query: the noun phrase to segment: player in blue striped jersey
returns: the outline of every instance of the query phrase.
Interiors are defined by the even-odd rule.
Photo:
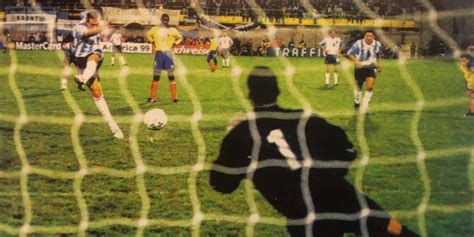
[[[375,34],[373,30],[369,30],[364,33],[364,38],[359,40],[354,43],[347,53],[349,57],[355,64],[355,71],[354,71],[356,83],[354,94],[355,101],[354,108],[362,114],[368,113],[368,105],[373,94],[373,90],[377,73],[381,71],[380,62],[380,56],[383,50],[383,46],[379,41],[375,40]],[[362,102],[361,99],[362,92],[360,91],[365,81],[366,85],[366,89]]]
[[[103,58],[103,53],[100,47],[100,34],[104,28],[99,25],[99,17],[96,11],[89,11],[82,14],[82,19],[79,25],[74,28],[74,34],[76,50],[75,53],[77,67],[80,74],[76,76],[76,81],[79,86],[86,85],[91,91],[97,107],[104,119],[108,124],[114,136],[119,139],[123,139],[124,135],[118,125],[113,118],[111,114],[106,101],[104,97],[98,74],[98,70],[102,64]]]

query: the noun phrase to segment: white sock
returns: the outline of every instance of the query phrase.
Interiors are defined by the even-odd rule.
[[[67,79],[69,76],[71,72],[71,68],[70,66],[66,66],[63,68],[62,79],[68,80]]]
[[[372,89],[371,91],[366,91],[364,96],[364,100],[367,99],[367,103],[370,103],[373,93]]]
[[[115,63],[115,57],[112,57],[111,60],[111,64],[114,65]]]
[[[360,103],[360,99],[362,92],[356,89],[354,91],[354,100],[356,104],[359,104]]]
[[[230,58],[227,58],[226,61],[226,65],[227,67],[230,66]]]
[[[123,56],[119,58],[120,62],[122,66],[126,64],[124,57]]]
[[[330,73],[326,73],[325,76],[325,84],[329,84],[330,78]]]
[[[61,78],[61,86],[65,86],[67,84],[67,80],[71,72],[71,68],[70,66],[66,66],[63,68],[63,72]]]
[[[226,64],[226,59],[224,57],[222,60],[222,64],[225,68]]]
[[[360,110],[361,114],[364,114],[368,112],[369,103],[373,94],[373,91],[366,91],[364,95],[364,97],[362,101],[361,109]]]
[[[110,112],[109,108],[105,99],[102,95],[101,97],[97,98],[94,98],[96,106],[104,119],[107,123],[111,130],[114,134],[120,131],[122,131],[121,130],[118,125],[113,118]]]
[[[60,88],[62,89],[66,89],[67,87],[67,79],[62,78],[60,82]]]
[[[91,78],[95,75],[97,67],[97,62],[91,60],[87,62],[87,65],[82,75],[83,84],[84,83],[85,83]]]
[[[338,73],[334,73],[334,83],[337,84],[338,84]]]

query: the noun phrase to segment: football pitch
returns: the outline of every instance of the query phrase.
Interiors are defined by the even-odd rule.
[[[123,141],[115,140],[96,108],[90,93],[77,91],[71,75],[67,91],[59,91],[59,82],[62,72],[62,52],[18,51],[0,56],[0,236],[17,235],[22,231],[44,235],[65,235],[118,236],[124,235],[203,236],[286,236],[285,219],[274,210],[257,191],[248,192],[243,182],[234,193],[225,195],[216,192],[209,186],[209,169],[219,152],[220,143],[232,118],[245,114],[248,108],[246,78],[252,66],[267,65],[278,74],[281,93],[278,103],[285,108],[310,108],[330,122],[343,128],[360,152],[352,167],[348,179],[404,224],[425,236],[471,236],[474,232],[473,206],[474,170],[474,120],[462,116],[469,108],[462,75],[454,62],[441,60],[410,60],[400,64],[398,60],[382,60],[383,70],[377,78],[369,116],[355,116],[353,109],[353,83],[352,66],[343,61],[338,86],[323,87],[325,66],[322,59],[296,58],[233,57],[230,65],[242,70],[220,68],[214,73],[209,72],[204,56],[176,56],[179,61],[177,75],[179,104],[171,103],[167,78],[162,75],[157,104],[146,104],[152,75],[152,55],[127,54],[128,68],[111,67],[109,53],[100,71],[101,81],[109,107],[128,139]],[[153,108],[161,108],[168,114],[169,122],[163,130],[152,134],[140,121],[139,114]],[[260,218],[255,224],[248,219],[256,210]]]

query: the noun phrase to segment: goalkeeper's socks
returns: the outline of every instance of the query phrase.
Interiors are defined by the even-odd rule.
[[[330,73],[326,73],[325,76],[325,84],[328,85],[330,81]]]
[[[176,81],[172,80],[171,82],[170,80],[170,87],[171,97],[172,101],[177,101],[177,88]]]
[[[96,72],[97,66],[98,65],[96,61],[92,60],[91,60],[87,62],[87,65],[82,75],[82,81],[83,83],[87,83],[89,79],[93,77],[94,76]]]

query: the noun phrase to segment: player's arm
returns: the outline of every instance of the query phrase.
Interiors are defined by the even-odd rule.
[[[377,59],[376,68],[378,72],[381,72],[382,70],[382,68],[380,63],[381,59],[381,55],[383,51],[383,47],[379,42],[380,46],[379,44],[376,54],[376,61]]]
[[[246,154],[246,152],[251,153],[252,147],[251,138],[241,132],[248,128],[244,126],[237,126],[235,129],[231,130],[227,136],[224,139],[222,143],[218,159],[213,164],[210,174],[210,184],[214,190],[223,193],[232,193],[240,184],[241,180],[245,178],[245,173],[239,172],[233,175],[231,171],[236,171],[236,168],[242,168],[240,171],[247,169],[250,159],[247,157],[251,154]]]
[[[343,48],[343,41],[341,40],[339,44],[339,49],[338,47],[337,53],[340,54]]]
[[[472,80],[466,79],[467,92],[467,96],[471,98],[474,98],[474,81]],[[470,75],[474,74],[474,64],[471,64],[471,63],[466,66],[468,67],[467,70],[472,74]]]
[[[98,25],[99,26],[94,26],[91,28],[86,28],[86,29],[82,31],[82,36],[84,37],[88,37],[93,36],[100,33],[101,31],[102,33],[102,27]]]
[[[355,55],[351,54],[348,55],[348,56],[350,60],[354,62],[356,66],[357,67],[361,67],[362,65],[360,61],[359,61]]]
[[[178,32],[179,31],[175,29],[174,31],[175,31],[174,37],[175,39],[174,43],[175,45],[179,45],[183,40],[183,36]]]
[[[325,48],[326,43],[326,39],[324,39],[318,43],[319,48],[321,48],[322,49],[325,54],[326,52],[326,46]]]
[[[146,38],[149,42],[153,43],[154,41],[154,34],[156,31],[156,27],[152,27],[146,34]]]
[[[349,50],[348,49],[347,55],[351,61],[353,61],[355,63],[356,67],[361,67],[362,64],[356,56],[356,54],[358,54],[360,49],[359,48],[357,45],[357,42],[359,41],[356,41]]]

